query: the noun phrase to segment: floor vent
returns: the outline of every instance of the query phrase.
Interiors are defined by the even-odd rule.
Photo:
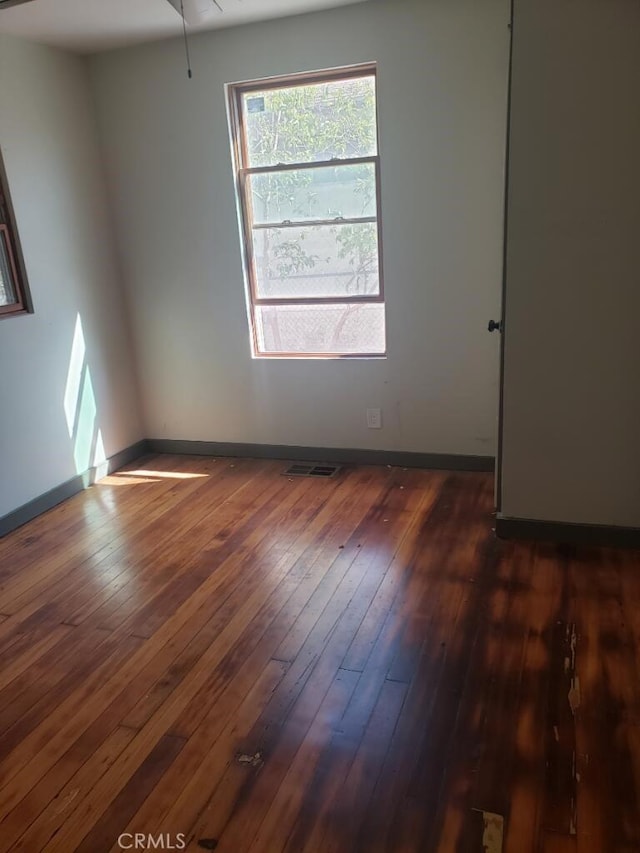
[[[339,465],[319,464],[314,464],[294,463],[284,473],[285,476],[290,476],[328,478],[334,477],[340,469]]]

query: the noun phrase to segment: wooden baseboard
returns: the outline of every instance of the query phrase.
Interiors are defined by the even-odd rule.
[[[607,546],[640,549],[640,528],[622,527],[618,526],[565,523],[505,517],[497,516],[496,521],[496,535],[500,538],[544,541],[558,543],[593,546]]]
[[[495,464],[495,457],[451,454],[439,454],[399,451],[297,446],[174,440],[168,439],[149,439],[148,444],[149,452],[172,454],[260,458],[338,463],[343,464],[386,465],[446,470],[493,472]]]

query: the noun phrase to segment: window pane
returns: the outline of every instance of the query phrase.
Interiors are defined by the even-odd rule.
[[[375,106],[375,76],[251,92],[243,95],[248,161],[249,167],[272,166],[281,163],[297,163],[370,156],[377,155],[376,111]]]
[[[254,223],[280,223],[286,220],[298,221],[332,219],[338,217],[349,218],[376,217],[376,182],[375,165],[371,163],[354,165],[333,166],[249,175],[248,190],[252,206]]]
[[[258,229],[253,231],[257,294],[259,298],[292,298],[379,295],[378,239],[376,223],[365,223]]]
[[[382,356],[385,352],[385,317],[383,304],[351,304],[299,306],[256,306],[255,313],[258,345],[260,353],[362,354]]]
[[[0,306],[11,305],[17,303],[17,298],[14,284],[9,256],[8,246],[6,242],[6,235],[4,231],[0,231]]]

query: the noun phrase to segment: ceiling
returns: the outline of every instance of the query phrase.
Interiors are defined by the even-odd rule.
[[[74,0],[32,0],[25,3],[0,10],[0,32],[82,53],[90,53],[112,48],[165,38],[182,33],[182,17],[171,4],[180,6],[180,0]],[[219,28],[346,5],[364,0],[216,0],[223,11],[215,6],[215,0],[196,0],[201,12],[188,29],[192,32]],[[189,17],[187,10],[194,0],[184,0],[185,16]]]

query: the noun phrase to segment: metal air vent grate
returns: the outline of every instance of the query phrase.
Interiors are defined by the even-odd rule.
[[[282,473],[286,476],[329,478],[334,477],[340,469],[339,465],[304,463],[294,463]]]

